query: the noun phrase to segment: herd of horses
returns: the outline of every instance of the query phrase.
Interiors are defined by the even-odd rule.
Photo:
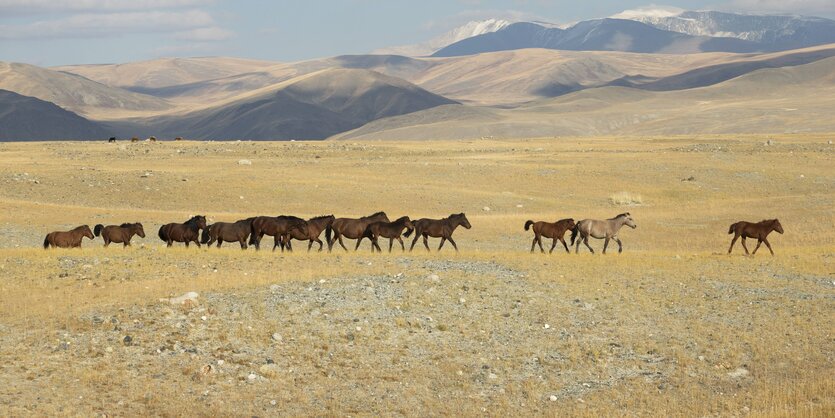
[[[158,237],[170,247],[176,242],[184,243],[187,248],[192,241],[199,247],[203,244],[220,248],[224,242],[238,243],[244,251],[251,244],[257,251],[265,234],[274,238],[273,250],[292,251],[292,240],[307,241],[310,252],[314,243],[318,244],[318,251],[323,251],[324,244],[320,237],[324,231],[329,253],[337,242],[347,252],[344,239],[356,240],[355,252],[366,237],[371,243],[371,250],[382,252],[379,242],[379,238],[388,238],[390,253],[396,239],[405,253],[406,247],[402,238],[415,234],[408,251],[412,251],[420,238],[429,252],[428,237],[440,238],[439,252],[448,240],[457,253],[458,247],[451,235],[460,226],[470,230],[471,225],[464,213],[452,214],[445,218],[412,220],[406,215],[391,222],[384,211],[359,218],[337,218],[333,215],[319,216],[307,220],[294,216],[258,216],[231,222],[219,222],[208,224],[205,216],[197,215],[182,223],[168,223],[159,228]],[[575,253],[579,253],[581,242],[594,254],[594,250],[589,244],[589,238],[604,239],[603,254],[605,254],[611,240],[617,243],[619,254],[624,250],[618,234],[623,226],[638,227],[628,211],[606,220],[584,219],[577,222],[571,218],[553,222],[528,220],[524,225],[524,230],[533,230],[534,235],[530,252],[535,252],[536,244],[544,254],[543,237],[553,239],[549,253],[553,252],[559,240],[569,254],[569,246],[575,246]],[[55,231],[46,235],[42,247],[79,248],[84,237],[92,239],[101,235],[105,248],[111,243],[121,243],[126,248],[135,234],[144,239],[145,233],[141,223],[124,223],[120,225],[96,225],[92,231],[86,224],[67,231]],[[784,232],[779,220],[773,219],[754,223],[743,221],[732,224],[727,234],[734,234],[727,254],[731,254],[734,245],[740,237],[745,253],[750,254],[746,244],[746,238],[758,239],[753,254],[764,244],[775,255],[767,238],[772,231]],[[571,230],[571,244],[566,243],[565,234]]]

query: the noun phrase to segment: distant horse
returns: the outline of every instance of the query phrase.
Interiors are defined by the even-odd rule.
[[[542,243],[542,236],[553,239],[552,245],[548,254],[552,253],[558,241],[562,243],[567,253],[570,253],[568,246],[564,238],[565,233],[575,227],[575,221],[571,218],[560,220],[554,223],[542,221],[536,222],[529,220],[525,223],[524,228],[527,231],[533,226],[534,237],[531,248],[531,253],[533,253],[537,242],[542,253],[545,253]]]
[[[619,248],[618,252],[622,253],[622,244],[617,235],[620,230],[625,224],[633,229],[637,227],[629,213],[623,213],[613,218],[605,220],[584,219],[577,223],[572,230],[571,241],[571,245],[574,245],[576,238],[580,235],[580,240],[577,241],[576,246],[575,253],[579,253],[580,242],[582,241],[593,254],[594,252],[587,241],[590,236],[597,239],[605,239],[603,253],[605,254],[610,240],[614,240],[618,244]]]
[[[251,226],[255,217],[235,221],[234,223],[218,222],[208,226],[202,231],[201,243],[210,246],[216,241],[217,243],[217,248],[220,248],[223,242],[238,242],[243,250],[247,249],[247,242],[251,233]]]
[[[276,217],[260,216],[253,219],[251,226],[250,244],[255,244],[256,250],[260,250],[260,242],[264,235],[269,235],[274,237],[274,243],[273,252],[276,247],[281,246],[282,251],[284,250],[283,237],[293,230],[298,230],[306,235],[308,230],[307,222],[303,219],[293,216],[288,216],[282,215]]]
[[[87,225],[81,225],[69,231],[57,231],[47,234],[43,243],[43,248],[47,249],[51,247],[70,248],[80,248],[83,238],[86,237],[92,240],[94,239],[93,233]]]
[[[137,137],[132,137],[130,141],[133,142],[138,142],[139,140],[139,138]]]
[[[115,143],[117,139],[115,138],[117,137],[110,137],[108,140],[109,143]]]
[[[158,139],[154,136],[152,136],[147,139],[151,142],[156,142],[157,140]]]
[[[357,219],[353,218],[338,218],[333,221],[332,225],[326,228],[326,238],[328,242],[329,252],[332,250],[333,245],[337,240],[345,251],[348,251],[344,244],[342,237],[357,240],[355,251],[357,250],[362,240],[366,227],[373,222],[389,222],[387,215],[383,211]],[[330,237],[333,232],[333,238]]]
[[[410,233],[415,227],[408,216],[404,216],[392,222],[376,222],[372,223],[367,226],[363,236],[369,238],[372,242],[372,253],[376,247],[377,251],[382,252],[378,242],[379,237],[389,238],[389,251],[391,253],[394,239],[398,240],[401,245],[403,251],[405,252],[405,246],[401,236],[405,228]]]
[[[759,241],[753,252],[755,254],[762,243],[765,243],[772,255],[775,255],[766,237],[773,231],[777,231],[780,235],[784,233],[782,226],[778,219],[764,220],[760,222],[754,223],[743,221],[737,222],[731,225],[727,234],[734,234],[728,253],[730,254],[737,239],[742,236],[742,245],[746,253],[749,254],[746,244],[746,238],[755,238]]]
[[[170,223],[162,226],[159,230],[158,235],[160,239],[166,242],[168,247],[172,246],[174,242],[184,242],[187,249],[190,242],[194,242],[199,248],[200,244],[199,240],[200,234],[200,230],[206,228],[206,216],[198,215],[181,224],[177,223]]]
[[[446,218],[437,220],[424,218],[413,222],[414,227],[415,236],[410,248],[411,252],[419,238],[423,236],[423,242],[427,250],[430,251],[428,244],[428,237],[439,237],[441,240],[438,250],[439,252],[447,239],[458,253],[458,249],[456,243],[452,238],[452,234],[458,226],[462,226],[467,229],[472,228],[464,213],[458,214],[453,214]],[[407,231],[405,235],[408,238],[412,231]]]
[[[175,141],[181,141],[184,139],[181,137],[177,137],[176,136]]]
[[[145,239],[145,235],[143,227],[141,223],[124,223],[120,225],[115,225],[105,226],[101,224],[97,224],[94,228],[94,233],[96,237],[101,236],[104,241],[104,247],[106,247],[112,242],[119,243],[123,243],[123,247],[130,246],[130,241],[134,234]]]
[[[321,252],[323,248],[323,242],[318,238],[327,227],[331,225],[335,219],[334,215],[327,215],[312,218],[307,220],[307,225],[308,227],[306,233],[296,228],[292,229],[284,236],[286,240],[282,242],[282,245],[286,246],[289,251],[292,251],[291,240],[293,239],[305,241],[305,240],[309,241],[308,246],[308,252],[310,251],[314,242],[318,243],[319,247],[318,251]]]

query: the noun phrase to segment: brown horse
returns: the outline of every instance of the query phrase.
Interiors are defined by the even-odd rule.
[[[334,243],[338,240],[344,250],[348,251],[344,244],[342,237],[357,240],[355,251],[357,250],[362,240],[366,227],[370,224],[376,222],[389,222],[389,219],[384,212],[377,212],[377,213],[357,219],[353,218],[338,218],[334,220],[330,226],[326,228],[326,238],[328,242],[329,252],[331,251]],[[333,238],[330,237],[333,232]]]
[[[784,233],[782,226],[778,219],[764,220],[758,223],[754,223],[743,221],[737,222],[731,225],[727,234],[734,234],[728,253],[730,254],[737,239],[742,236],[742,245],[747,255],[749,253],[746,244],[746,238],[755,238],[759,241],[753,252],[755,254],[762,243],[765,243],[772,255],[775,255],[766,237],[773,231],[777,231],[780,235]]]
[[[294,239],[304,241],[309,241],[308,248],[308,252],[310,251],[314,242],[319,244],[319,252],[323,251],[323,242],[318,238],[327,227],[331,225],[335,219],[334,215],[327,215],[312,218],[307,220],[307,233],[297,228],[290,230],[284,237],[285,241],[282,242],[282,245],[287,247],[288,251],[292,251],[291,240]]]
[[[200,244],[199,240],[200,234],[200,230],[206,228],[206,216],[198,215],[181,224],[177,223],[170,223],[162,226],[159,230],[158,235],[160,239],[166,242],[168,247],[172,246],[174,242],[184,242],[187,249],[190,242],[194,242],[199,248]]]
[[[430,251],[428,244],[428,237],[440,237],[441,241],[438,250],[439,252],[447,239],[451,243],[458,253],[458,249],[456,243],[452,238],[452,234],[458,226],[462,226],[467,229],[472,228],[464,213],[453,214],[446,218],[437,220],[424,218],[413,222],[414,226],[414,231],[416,234],[409,250],[412,251],[419,237],[423,237],[423,242],[427,250]],[[407,238],[413,231],[407,231],[405,235]]]
[[[250,243],[255,245],[256,250],[260,250],[260,242],[264,235],[269,235],[274,237],[274,242],[273,251],[281,245],[282,252],[284,250],[283,237],[293,230],[297,230],[306,235],[308,230],[307,222],[303,219],[293,216],[288,216],[282,215],[276,217],[260,216],[253,219],[251,228]]]
[[[233,223],[219,222],[213,224],[204,229],[202,235],[201,242],[210,246],[216,241],[217,243],[217,248],[220,248],[223,242],[238,242],[243,250],[247,249],[247,242],[251,233],[251,226],[255,217],[239,220]]]
[[[404,216],[392,222],[376,222],[372,223],[367,226],[363,236],[372,240],[372,253],[375,249],[380,252],[382,251],[378,243],[378,237],[389,238],[389,251],[391,253],[394,239],[397,239],[401,245],[403,251],[405,252],[405,246],[401,236],[405,228],[410,233],[415,227],[408,216]]]
[[[591,252],[594,253],[588,242],[588,238],[605,239],[603,253],[605,254],[610,240],[614,240],[618,244],[619,248],[618,252],[622,253],[622,244],[617,235],[620,230],[625,224],[633,229],[637,227],[628,211],[611,219],[603,220],[585,219],[578,222],[572,230],[571,241],[571,245],[574,245],[576,237],[580,236],[580,240],[577,241],[575,253],[579,253],[580,242],[582,241]]]
[[[131,246],[130,241],[134,234],[145,239],[145,235],[143,227],[141,223],[124,223],[120,225],[113,225],[105,226],[101,224],[97,224],[94,228],[94,233],[96,237],[101,236],[104,241],[104,247],[106,247],[112,242],[119,243],[123,243],[123,247]]]
[[[536,222],[529,220],[525,223],[524,228],[527,231],[533,226],[534,237],[531,248],[531,253],[533,253],[537,242],[542,253],[545,253],[542,243],[542,236],[553,239],[552,245],[548,254],[552,253],[558,241],[563,244],[567,253],[570,253],[568,246],[564,238],[565,233],[575,227],[575,221],[571,218],[560,220],[554,223],[542,221]]]
[[[94,239],[93,233],[87,225],[81,225],[69,231],[57,231],[47,234],[43,243],[43,248],[47,249],[51,247],[70,248],[80,248],[83,238],[86,237],[92,240]]]

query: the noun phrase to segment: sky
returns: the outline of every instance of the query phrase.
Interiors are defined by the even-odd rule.
[[[381,48],[423,42],[469,21],[490,18],[502,18],[512,20],[538,20],[561,24],[613,15],[627,9],[660,7],[637,0],[352,0],[0,0],[0,61],[28,63],[41,66],[80,64],[122,63],[166,57],[227,56],[287,62],[346,54],[362,54]],[[707,0],[675,1],[663,2],[663,7],[674,7],[691,10],[720,10],[753,13],[788,13],[835,18],[835,0]]]

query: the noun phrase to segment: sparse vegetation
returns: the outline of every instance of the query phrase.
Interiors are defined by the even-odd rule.
[[[0,354],[3,358],[0,402],[6,415],[444,415],[703,416],[831,416],[835,411],[835,390],[831,323],[835,322],[834,244],[831,209],[835,204],[831,136],[775,135],[776,146],[763,147],[764,138],[755,136],[541,140],[408,143],[341,143],[163,142],[109,148],[106,143],[0,143]],[[461,252],[371,254],[366,240],[358,253],[276,253],[229,248],[164,248],[155,233],[160,224],[184,220],[199,211],[213,221],[229,221],[257,214],[362,215],[381,209],[393,216],[438,217],[465,211],[473,228],[455,232]],[[639,228],[622,231],[623,255],[529,254],[531,236],[522,229],[525,219],[608,218],[622,210],[607,203],[611,190],[626,190],[652,203],[629,209]],[[148,238],[132,240],[133,248],[101,247],[102,241],[85,241],[83,250],[39,250],[44,232],[85,223],[144,223]],[[778,255],[726,256],[730,222],[779,216],[787,233],[772,240]],[[168,300],[195,291],[197,304],[175,305]],[[680,181],[696,171],[699,181]]]
[[[643,200],[640,194],[634,194],[627,192],[619,192],[610,196],[609,199],[610,203],[616,206],[630,206],[639,205],[643,204]]]

